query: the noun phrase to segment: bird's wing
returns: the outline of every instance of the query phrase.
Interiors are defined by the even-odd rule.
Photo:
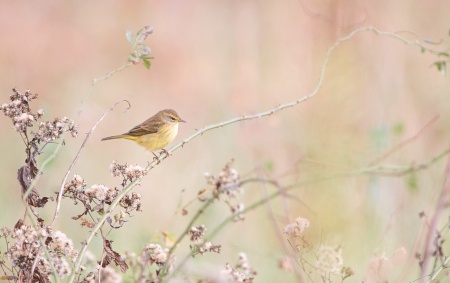
[[[136,126],[126,133],[124,135],[136,136],[140,136],[155,133],[157,133],[159,128],[164,125],[164,122],[158,121],[154,121],[157,120],[155,116],[153,116],[142,123]]]

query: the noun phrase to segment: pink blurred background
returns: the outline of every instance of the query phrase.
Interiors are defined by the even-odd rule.
[[[66,138],[66,145],[46,169],[37,187],[40,193],[47,196],[58,190],[64,175],[76,154],[87,132],[110,106],[124,98],[133,106],[124,114],[125,103],[111,112],[92,135],[72,173],[82,175],[89,185],[103,183],[110,187],[118,186],[120,181],[111,177],[108,167],[111,162],[145,165],[153,158],[144,149],[126,140],[100,142],[101,138],[127,131],[161,109],[172,108],[185,120],[174,143],[203,126],[240,116],[264,111],[307,95],[315,88],[327,47],[356,28],[370,25],[387,32],[408,31],[399,34],[408,39],[448,40],[450,1],[181,1],[0,1],[0,30],[2,41],[0,48],[0,103],[6,103],[13,87],[39,93],[39,98],[32,107],[45,109],[47,119],[75,114],[92,81],[125,64],[131,48],[125,37],[126,28],[135,32],[145,25],[154,26],[154,32],[146,41],[154,57],[150,71],[139,65],[127,68],[95,86],[76,122],[80,125],[78,139]],[[143,212],[135,214],[126,227],[112,232],[115,248],[121,253],[128,251],[139,253],[141,248],[170,217],[176,208],[183,189],[185,202],[195,197],[199,190],[206,187],[203,172],[217,174],[225,163],[235,158],[233,165],[242,175],[261,167],[267,177],[276,178],[288,171],[294,173],[278,180],[284,185],[330,176],[365,167],[394,146],[413,136],[437,114],[441,117],[414,141],[385,160],[383,164],[405,165],[426,162],[449,146],[450,113],[449,80],[430,65],[438,58],[394,39],[365,32],[342,44],[331,55],[321,89],[313,99],[268,117],[227,126],[195,139],[151,171],[135,191],[143,195]],[[400,178],[362,175],[312,183],[292,191],[288,209],[292,219],[300,216],[310,219],[311,225],[304,234],[311,242],[343,246],[344,266],[351,266],[357,273],[349,282],[361,282],[373,253],[391,255],[398,247],[404,247],[410,257],[414,255],[414,245],[422,224],[417,214],[433,207],[442,184],[445,158],[429,168]],[[223,246],[222,254],[210,254],[191,260],[183,274],[200,277],[218,273],[227,262],[234,265],[240,252],[246,252],[257,273],[256,282],[297,282],[295,275],[279,269],[278,262],[284,254],[264,206],[247,214],[245,221],[229,225],[213,242]],[[2,163],[0,192],[1,226],[12,227],[23,214],[16,174],[25,159],[23,144],[7,117],[0,119],[0,154]],[[79,247],[89,230],[69,218],[83,209],[67,200],[55,229],[64,231]],[[217,202],[196,225],[205,224],[210,231],[229,215],[229,207]],[[406,269],[408,281],[418,276],[417,262],[413,260],[394,269],[390,275],[393,281]],[[240,198],[247,206],[263,197],[261,185],[246,186],[246,193]],[[178,216],[167,230],[179,236],[195,211],[196,203],[185,217]],[[275,199],[273,206],[281,230],[287,223],[282,200]],[[55,203],[49,203],[46,209],[38,210],[45,220],[51,219]],[[179,248],[179,258],[189,251],[186,240]],[[98,254],[102,248],[97,238],[91,249]],[[313,215],[297,199],[307,203],[318,215]],[[37,162],[42,162],[52,151],[50,146]],[[430,46],[438,49],[446,46]]]

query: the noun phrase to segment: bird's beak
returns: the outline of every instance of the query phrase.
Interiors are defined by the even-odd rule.
[[[178,122],[181,122],[186,123],[186,121],[184,121],[184,120],[180,118]]]

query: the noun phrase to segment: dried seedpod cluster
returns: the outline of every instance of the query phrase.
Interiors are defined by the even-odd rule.
[[[33,282],[37,281],[42,282],[49,283],[53,265],[59,278],[63,278],[72,271],[67,260],[74,262],[78,256],[78,251],[74,248],[72,240],[67,237],[62,231],[52,231],[51,227],[46,227],[40,221],[41,228],[37,231],[31,226],[24,225],[22,220],[19,220],[13,229],[2,228],[2,236],[8,245],[8,248],[4,255],[6,259],[10,261],[13,268],[18,268],[24,282],[28,282],[32,273],[33,275]],[[51,264],[46,257],[40,242],[41,237],[49,253],[51,260]],[[15,243],[9,246],[9,239],[13,239]]]
[[[193,245],[190,245],[190,248],[194,257],[197,253],[203,256],[205,252],[211,252],[220,253],[221,247],[221,245],[214,245],[209,241],[208,240],[205,244],[203,239],[202,238],[207,230],[205,226],[201,225],[197,227],[192,227],[189,229],[190,241],[193,242]]]
[[[231,159],[231,162],[227,163],[222,169],[217,176],[209,173],[205,171],[204,175],[208,184],[214,187],[213,192],[214,195],[219,196],[219,194],[225,194],[228,196],[228,200],[224,200],[229,207],[231,212],[235,216],[233,220],[235,221],[245,220],[245,216],[243,213],[245,207],[244,203],[240,202],[233,205],[232,202],[234,199],[238,200],[237,193],[244,194],[244,190],[242,186],[239,174],[237,170],[231,167],[231,164],[235,161]],[[204,198],[202,193],[199,193],[199,199],[204,202],[207,198]]]

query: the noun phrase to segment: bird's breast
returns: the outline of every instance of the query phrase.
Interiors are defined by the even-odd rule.
[[[161,149],[168,145],[176,136],[178,132],[178,125],[170,125],[166,124],[160,128],[158,132],[146,135],[140,136],[136,141],[139,145],[144,146],[147,150],[152,151],[156,151]]]

